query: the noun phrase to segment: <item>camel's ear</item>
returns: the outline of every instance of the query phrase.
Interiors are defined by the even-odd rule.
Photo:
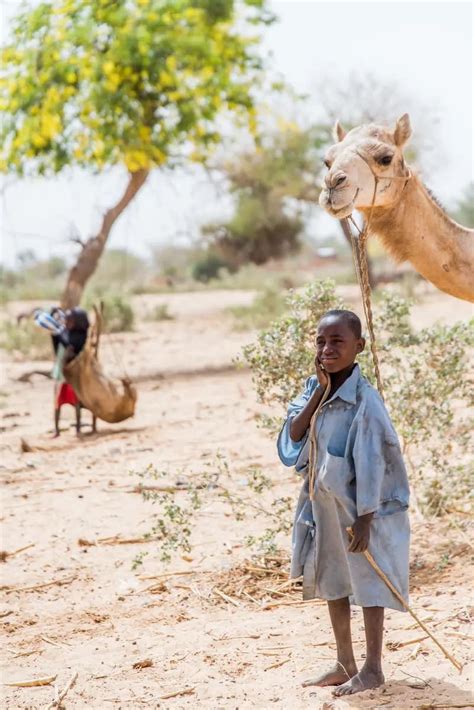
[[[339,142],[343,141],[346,135],[346,131],[345,130],[339,122],[340,121],[336,121],[336,122],[333,129],[333,136],[335,141]]]
[[[409,115],[406,113],[398,119],[395,127],[394,134],[394,141],[397,146],[402,147],[406,144],[410,137],[412,132]]]

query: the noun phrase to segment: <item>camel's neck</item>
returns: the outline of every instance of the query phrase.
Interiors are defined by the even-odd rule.
[[[474,231],[465,228],[450,219],[433,198],[417,176],[413,175],[404,188],[400,201],[393,208],[374,208],[371,221],[370,232],[378,236],[395,259],[399,261],[409,260],[416,270],[440,289],[460,298],[474,299],[472,283],[473,279]],[[366,219],[369,211],[365,211]]]

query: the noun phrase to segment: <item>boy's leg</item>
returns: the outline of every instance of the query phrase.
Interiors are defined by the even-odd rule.
[[[361,670],[348,681],[334,691],[334,695],[338,696],[360,692],[369,689],[378,687],[384,683],[384,678],[381,664],[383,636],[384,612],[384,607],[363,607],[366,642],[366,660]]]
[[[75,407],[76,415],[76,435],[80,437],[81,425],[81,407],[80,403],[76,403]]]
[[[60,420],[60,408],[56,407],[54,411],[54,421],[55,431],[54,436],[59,438],[60,434],[59,422]]]
[[[337,663],[325,673],[319,676],[309,679],[303,683],[304,687],[313,685],[322,686],[328,686],[341,685],[358,673],[353,653],[351,633],[350,616],[350,608],[349,599],[346,597],[336,600],[328,601],[328,607],[337,647]]]

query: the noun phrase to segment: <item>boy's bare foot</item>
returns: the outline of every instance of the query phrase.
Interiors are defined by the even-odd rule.
[[[337,697],[345,695],[353,694],[381,686],[385,681],[384,674],[380,671],[374,671],[362,668],[360,672],[353,676],[349,681],[345,682],[333,691],[333,695]]]
[[[352,665],[346,668],[341,664],[337,662],[334,666],[325,673],[319,676],[305,680],[302,684],[303,687],[314,686],[324,687],[331,686],[339,686],[346,683],[351,677],[357,673],[357,669],[355,665]]]

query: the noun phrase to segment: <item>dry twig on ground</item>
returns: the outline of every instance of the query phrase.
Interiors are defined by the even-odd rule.
[[[64,689],[60,691],[56,698],[47,706],[46,710],[53,710],[53,708],[60,708],[64,699],[69,691],[73,686],[77,679],[79,673],[75,672],[68,682]]]

